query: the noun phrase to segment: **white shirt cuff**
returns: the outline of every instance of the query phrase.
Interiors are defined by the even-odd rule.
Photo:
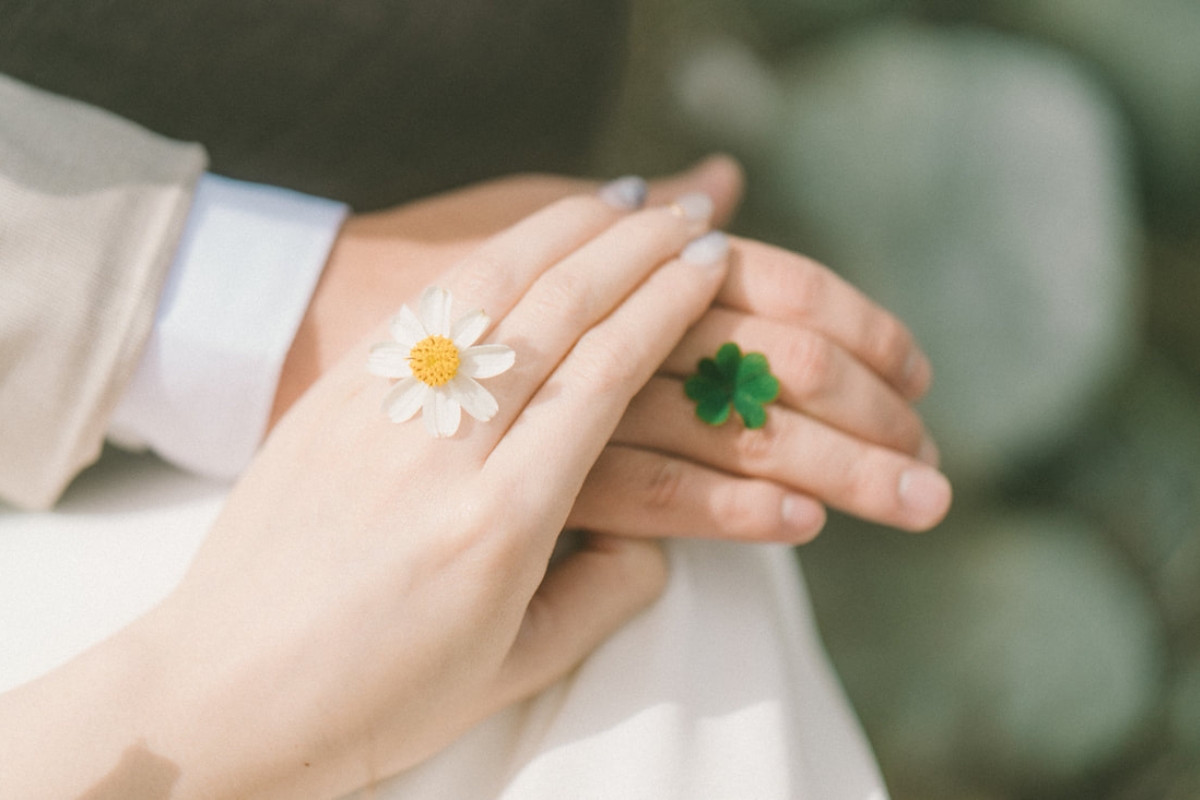
[[[247,183],[207,174],[199,181],[186,227],[159,303],[155,326],[131,381],[110,423],[109,440],[121,447],[152,450],[166,460],[194,473],[232,480],[247,465],[264,435],[282,366],[348,209],[342,204],[270,186]]]

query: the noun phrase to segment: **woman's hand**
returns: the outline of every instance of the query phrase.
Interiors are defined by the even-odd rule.
[[[912,406],[930,386],[931,367],[904,325],[822,265],[775,247],[735,239],[730,274],[714,307],[671,355],[659,376],[640,394],[589,479],[568,524],[621,535],[718,537],[757,541],[804,542],[814,537],[823,525],[825,504],[868,519],[914,531],[935,525],[948,510],[952,492],[937,469],[937,448]],[[593,182],[541,176],[522,176],[495,181],[350,221],[333,254],[285,368],[276,403],[276,418],[363,333],[359,309],[382,315],[432,281],[489,234],[570,193],[595,190]],[[765,352],[782,385],[780,402],[770,408],[767,428],[747,432],[736,421],[714,430],[696,419],[679,383],[725,341],[737,341],[745,350]],[[731,217],[741,195],[741,172],[731,160],[718,156],[681,175],[650,183],[649,204],[661,204],[684,192],[701,191],[714,199],[713,223],[719,227]]]
[[[279,424],[237,487],[179,589],[137,627],[141,641],[172,643],[156,651],[162,677],[145,690],[166,713],[142,722],[147,749],[181,766],[173,797],[299,797],[336,795],[413,765],[489,714],[550,684],[657,594],[665,580],[662,554],[648,541],[600,539],[546,573],[547,562],[580,488],[631,399],[714,299],[726,271],[721,249],[678,252],[707,226],[662,206],[626,215],[592,197],[573,197],[550,206],[483,245],[440,282],[453,293],[457,313],[485,307],[497,321],[489,339],[515,348],[516,366],[488,382],[500,409],[488,424],[465,418],[453,439],[433,439],[420,422],[393,425],[380,408],[389,382],[367,374],[363,347],[322,377]]]
[[[423,288],[433,283],[484,240],[554,202],[572,195],[593,193],[599,184],[587,180],[545,175],[519,175],[486,182],[382,211],[350,217],[341,231],[282,370],[271,419],[272,427],[309,387],[365,335],[374,320],[394,313],[402,302],[413,302]],[[682,194],[700,192],[714,200],[713,225],[719,228],[730,219],[741,196],[741,170],[728,158],[715,156],[685,173],[651,182],[647,205],[665,205]]]

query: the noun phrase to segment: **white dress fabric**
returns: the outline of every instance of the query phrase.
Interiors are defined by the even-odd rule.
[[[886,792],[869,750],[822,650],[790,548],[697,541],[669,542],[670,580],[664,597],[595,652],[573,674],[534,699],[492,717],[424,765],[352,796],[361,800],[886,800]],[[35,514],[0,509],[0,691],[8,690],[50,669],[107,636],[149,608],[178,581],[225,498],[227,485],[184,474],[150,456],[109,452],[99,465],[76,481],[55,511]]]

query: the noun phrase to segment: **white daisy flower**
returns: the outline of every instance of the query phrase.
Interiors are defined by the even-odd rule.
[[[489,326],[489,318],[480,310],[472,311],[451,324],[450,312],[452,299],[450,292],[432,286],[424,292],[419,301],[419,317],[405,304],[391,322],[390,332],[395,341],[372,346],[368,360],[368,370],[375,375],[399,380],[384,398],[383,409],[395,423],[407,421],[422,409],[426,428],[434,437],[450,437],[458,430],[462,409],[479,421],[489,421],[499,409],[495,398],[476,381],[501,374],[513,365],[516,355],[510,347],[498,344],[473,345]]]

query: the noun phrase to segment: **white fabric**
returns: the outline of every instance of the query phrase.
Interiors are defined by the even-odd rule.
[[[887,795],[859,729],[824,658],[790,549],[678,540],[667,545],[671,570],[668,590],[657,604],[605,644],[570,677],[533,700],[492,717],[435,758],[408,773],[354,796],[363,800],[883,800]],[[177,582],[224,500],[226,486],[181,473],[149,456],[110,452],[97,468],[81,476],[54,513],[0,513],[0,692],[13,687],[64,661],[138,616]]]
[[[342,204],[278,188],[205,174],[199,181],[183,238],[159,303],[155,325],[134,376],[110,422],[109,440],[131,450],[149,448],[174,464],[203,475],[231,479],[244,468],[262,440],[283,363],[348,208]]]

